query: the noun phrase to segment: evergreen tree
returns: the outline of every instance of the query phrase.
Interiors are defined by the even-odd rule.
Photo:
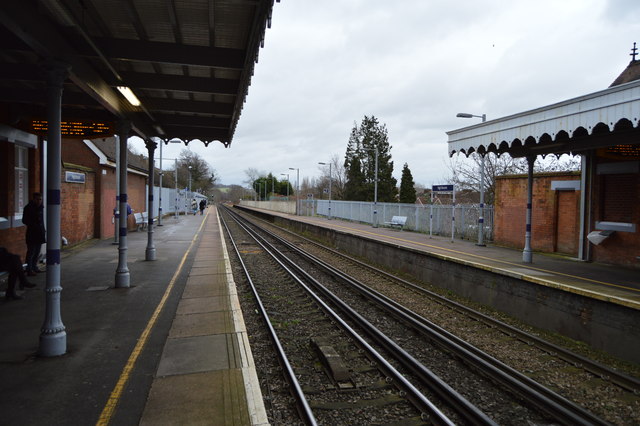
[[[345,159],[345,167],[347,171],[347,181],[345,187],[345,198],[350,199],[355,196],[359,197],[363,188],[366,193],[364,201],[374,201],[376,148],[378,153],[378,202],[397,202],[396,179],[392,177],[393,169],[393,163],[390,152],[391,147],[388,140],[386,125],[378,123],[378,118],[365,116],[360,125],[354,124],[348,143]]]
[[[415,203],[417,198],[416,196],[415,185],[412,175],[407,163],[405,163],[402,172],[399,196],[399,203]]]
[[[344,198],[345,200],[360,201],[365,201],[367,198],[367,189],[365,185],[365,178],[360,161],[358,157],[354,157],[351,161],[347,172]]]

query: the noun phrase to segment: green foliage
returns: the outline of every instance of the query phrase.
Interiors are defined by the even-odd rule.
[[[402,172],[399,196],[399,203],[415,203],[417,198],[416,196],[415,185],[412,175],[407,163],[405,163]]]
[[[354,124],[348,143],[344,164],[347,171],[347,181],[345,185],[345,199],[368,201],[374,201],[376,162],[376,152],[377,150],[378,176],[378,202],[397,202],[397,180],[392,176],[393,170],[393,163],[390,152],[391,147],[388,140],[386,125],[379,123],[377,118],[364,116],[360,126]]]
[[[294,194],[293,188],[288,180],[279,181],[271,172],[269,175],[260,177],[252,181],[252,187],[258,194],[258,200],[268,200],[274,196],[282,196],[286,197],[288,192],[289,196]]]

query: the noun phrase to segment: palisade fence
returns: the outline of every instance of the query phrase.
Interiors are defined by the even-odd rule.
[[[478,241],[478,220],[480,212],[479,205],[457,204],[454,209],[451,205],[425,205],[390,203],[377,203],[377,224],[383,227],[385,222],[390,222],[393,216],[406,216],[407,220],[404,229],[441,236],[451,236],[452,224],[452,213],[455,209],[454,238]],[[330,203],[332,217],[357,222],[373,224],[374,216],[374,203],[370,202],[315,200],[301,200],[301,214],[308,216],[318,215],[328,216]],[[493,241],[493,206],[484,207],[484,240]]]
[[[195,197],[198,203],[202,198],[206,198],[205,196],[196,192],[189,193],[189,191],[185,189],[166,188],[165,186],[162,190],[162,203],[163,217],[174,215],[177,210],[178,215],[189,213],[191,212],[191,199]],[[153,216],[151,217],[157,218],[159,214],[159,203],[160,189],[158,186],[154,186],[153,197]],[[145,204],[146,208],[144,209],[148,211],[148,200]],[[148,195],[148,186],[146,192]]]

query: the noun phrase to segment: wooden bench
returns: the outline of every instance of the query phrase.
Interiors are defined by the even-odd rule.
[[[384,222],[384,224],[393,228],[398,227],[401,231],[406,223],[407,219],[407,217],[405,216],[393,216],[390,222]]]

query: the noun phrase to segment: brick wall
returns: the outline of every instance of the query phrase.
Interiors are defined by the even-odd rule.
[[[579,210],[561,208],[558,191],[551,190],[551,182],[561,180],[580,180],[580,175],[573,173],[548,173],[534,175],[532,219],[532,238],[531,242],[533,251],[554,252],[558,251],[558,240],[563,241],[561,251],[570,250],[567,254],[577,255],[577,246],[579,219]],[[496,183],[494,240],[496,244],[517,248],[523,248],[525,240],[527,186],[527,177],[522,175],[515,176],[505,176],[497,178]],[[573,199],[562,200],[563,204],[574,205],[579,197],[579,191],[575,191]],[[574,224],[570,227],[562,226],[560,230],[558,224]],[[562,233],[559,238],[558,232]]]
[[[22,225],[19,220],[15,221],[14,218],[16,208],[15,203],[15,144],[4,141],[0,141],[0,217],[4,217],[9,219],[9,223],[5,223],[6,227],[0,230],[0,245],[12,252],[20,255],[23,260],[26,255],[26,248],[25,237],[26,227]],[[38,141],[38,149],[28,148],[28,162],[29,166],[28,179],[28,196],[30,199],[32,192],[42,192],[41,184],[42,180],[40,163],[40,158],[42,151],[42,142]]]
[[[599,262],[615,264],[631,267],[640,268],[640,216],[640,173],[622,173],[620,174],[612,174],[594,175],[594,198],[591,208],[592,221],[590,229],[596,230],[595,221],[607,221],[629,223],[636,224],[636,232],[616,232],[599,245],[590,244],[591,254],[591,259]],[[599,159],[600,162],[611,163],[610,159]]]
[[[63,237],[67,238],[69,244],[75,244],[95,237],[94,217],[95,195],[95,184],[96,178],[94,170],[66,167],[62,169],[61,196],[61,233]],[[75,183],[65,182],[65,172],[68,171],[85,174],[85,183]]]

